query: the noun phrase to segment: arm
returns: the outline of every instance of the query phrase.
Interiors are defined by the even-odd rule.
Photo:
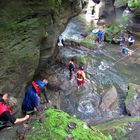
[[[49,103],[49,101],[47,97],[46,91],[46,87],[45,87],[42,92],[43,92],[44,98],[45,96],[46,103]]]
[[[23,118],[16,118],[8,112],[4,112],[2,115],[2,118],[7,121],[11,122],[13,124],[21,123],[25,121],[29,118],[29,115],[27,115]]]
[[[21,123],[29,119],[29,115],[24,116],[26,117],[20,118],[16,118],[15,122],[13,123],[16,124]]]
[[[86,73],[82,72],[83,79],[86,80],[85,74]]]
[[[7,93],[3,95],[2,98],[5,102],[6,101],[8,97],[8,94]]]

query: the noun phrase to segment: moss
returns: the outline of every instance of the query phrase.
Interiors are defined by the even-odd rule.
[[[91,34],[86,37],[85,36],[84,40],[79,44],[86,47],[96,47],[96,45],[94,43],[95,35]]]
[[[79,66],[87,64],[88,60],[89,59],[85,56],[75,56],[74,59],[77,65]]]
[[[128,85],[128,90],[127,95],[125,101],[126,106],[127,105],[129,101],[134,95],[135,92],[134,91],[133,86],[136,84],[130,83]]]
[[[25,139],[28,140],[51,140],[49,139],[58,140],[63,140],[67,137],[71,137],[75,140],[109,140],[106,136],[101,133],[101,132],[94,128],[95,129],[90,129],[89,127],[85,128],[83,126],[84,123],[76,118],[69,115],[68,114],[55,109],[51,109],[50,107],[44,114],[46,117],[46,118],[43,123],[38,123],[36,122],[33,127],[32,132],[31,132],[27,135]],[[71,130],[71,132],[72,133],[68,134],[65,129],[69,123],[70,122],[75,122],[76,124],[76,128]]]
[[[140,121],[140,117],[125,117],[124,119],[124,117],[119,119],[107,121],[97,125],[94,127],[96,128],[102,132],[102,133],[106,135],[110,135],[114,138],[112,139],[119,139],[119,138],[124,136],[127,132],[127,127],[129,122]]]

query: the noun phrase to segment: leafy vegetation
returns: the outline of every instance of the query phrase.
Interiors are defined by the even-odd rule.
[[[105,38],[107,42],[111,43],[112,42],[114,37],[118,35],[118,32],[119,34],[121,30],[119,26],[115,24],[114,24],[104,27],[105,34]]]

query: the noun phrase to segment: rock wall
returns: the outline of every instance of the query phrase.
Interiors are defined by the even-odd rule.
[[[47,58],[53,55],[57,38],[60,32],[62,32],[69,18],[77,14],[80,10],[80,0],[57,0],[59,1],[53,0],[16,0],[0,0],[0,55],[0,69],[1,67],[0,74],[0,93],[9,92],[17,97],[19,97],[23,95],[26,83],[32,79],[40,61],[41,62],[40,67],[42,67],[45,65]]]
[[[108,19],[108,21],[113,21],[115,18],[115,13],[114,0],[100,0],[100,3],[98,4],[96,4],[95,8],[96,12],[95,10],[96,15],[99,15],[97,16],[102,17]]]

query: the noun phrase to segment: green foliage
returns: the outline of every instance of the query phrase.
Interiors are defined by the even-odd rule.
[[[113,25],[107,26],[104,28],[106,41],[111,43],[114,37],[118,35],[118,34],[121,30],[119,26],[115,24],[111,24]]]
[[[102,133],[95,128],[92,129],[87,126],[87,128],[85,128],[83,127],[84,123],[76,118],[69,115],[68,114],[58,110],[49,108],[44,114],[46,117],[46,118],[43,123],[38,123],[36,122],[33,126],[32,132],[31,132],[27,135],[25,139],[28,140],[51,140],[49,139],[56,140],[63,140],[67,137],[71,137],[75,140],[112,140],[110,139],[102,134]],[[71,133],[68,134],[66,131],[66,129],[68,126],[69,122],[74,122],[76,123],[76,127],[75,129],[71,129]]]
[[[131,8],[136,8],[140,5],[140,1],[138,0],[129,0],[128,2],[128,6]]]
[[[45,33],[44,37],[47,38],[49,34],[46,32]]]

